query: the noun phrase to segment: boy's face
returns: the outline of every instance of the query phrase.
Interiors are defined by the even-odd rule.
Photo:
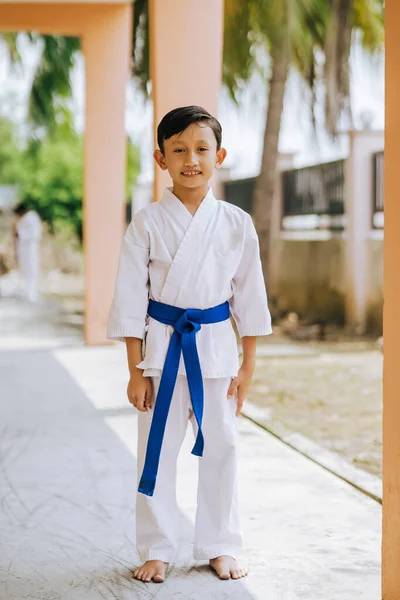
[[[215,169],[221,166],[226,156],[226,150],[222,148],[217,151],[217,144],[213,129],[201,123],[191,125],[181,133],[173,136],[164,142],[164,154],[159,150],[155,150],[154,157],[160,168],[168,171],[174,183],[185,187],[194,188],[208,184],[213,175]]]

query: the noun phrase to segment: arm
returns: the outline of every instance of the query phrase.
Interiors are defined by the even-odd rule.
[[[114,295],[109,315],[107,335],[109,339],[125,341],[130,377],[127,390],[128,399],[138,410],[145,411],[151,407],[151,379],[143,377],[143,370],[136,367],[142,360],[142,340],[144,336],[145,322],[147,313],[149,292],[149,238],[142,215],[138,212],[126,232],[121,251]]]
[[[239,370],[238,376],[232,380],[228,393],[228,397],[233,397],[236,393],[237,397],[237,405],[236,416],[239,416],[241,411],[251,383],[255,368],[256,352],[256,343],[257,339],[256,336],[246,336],[242,338],[243,359],[241,368]]]
[[[142,358],[142,340],[139,338],[128,337],[125,338],[127,353],[128,364],[130,375],[130,379],[128,383],[127,392],[129,402],[139,410],[145,412],[151,408],[152,390],[151,378],[143,376],[143,370],[136,367],[136,365],[140,363]]]
[[[150,243],[143,216],[138,212],[126,231],[121,250],[113,300],[110,308],[107,331],[107,338],[124,342],[127,337],[143,339],[148,306],[149,290],[149,263]]]
[[[233,379],[228,392],[229,396],[237,395],[237,417],[240,413],[251,383],[255,368],[256,346],[257,336],[268,335],[272,333],[271,322],[261,263],[260,259],[258,238],[250,216],[247,216],[245,226],[245,240],[242,257],[233,281],[233,295],[230,302],[231,311],[236,323],[242,341],[243,355],[243,361],[237,377]]]

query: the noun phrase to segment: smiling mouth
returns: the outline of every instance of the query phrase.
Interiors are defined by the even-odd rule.
[[[199,175],[203,174],[202,173],[201,171],[185,171],[181,173],[181,174],[188,177],[193,177]]]

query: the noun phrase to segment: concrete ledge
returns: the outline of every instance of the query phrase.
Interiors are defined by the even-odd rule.
[[[355,467],[338,455],[323,448],[305,436],[299,433],[293,433],[286,435],[280,435],[274,430],[268,417],[270,413],[269,409],[263,409],[249,402],[247,402],[242,413],[245,417],[287,445],[334,475],[368,496],[382,505],[382,483],[381,479],[367,472]]]

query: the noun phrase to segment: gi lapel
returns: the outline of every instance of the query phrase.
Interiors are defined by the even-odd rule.
[[[161,302],[167,304],[176,305],[176,300],[179,294],[180,289],[185,282],[190,270],[189,267],[191,262],[195,256],[199,243],[208,225],[210,220],[217,208],[217,202],[210,187],[208,192],[188,226],[175,256],[171,264],[161,295]],[[189,214],[186,208],[182,204],[182,209]]]

